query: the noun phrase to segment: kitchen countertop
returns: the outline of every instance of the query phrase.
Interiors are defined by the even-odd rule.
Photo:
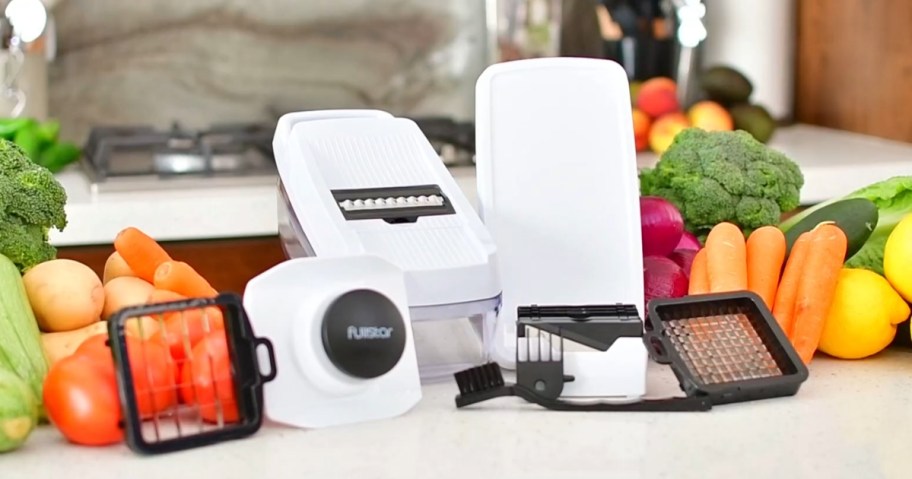
[[[118,231],[127,226],[137,226],[162,241],[264,236],[276,235],[277,229],[277,199],[274,184],[210,188],[164,189],[92,194],[88,180],[79,168],[74,167],[58,175],[70,198],[67,207],[69,224],[63,232],[51,230],[50,241],[56,246],[110,244]],[[812,204],[845,194],[867,184],[898,174],[912,174],[912,145],[851,133],[806,125],[797,125],[778,129],[770,145],[789,155],[800,165],[806,179],[801,195],[803,204]],[[471,201],[475,202],[474,167],[451,168],[451,171]],[[644,153],[637,156],[640,168],[655,164],[656,154]]]
[[[169,477],[268,478],[480,478],[708,478],[754,477],[761,478],[906,478],[912,468],[912,421],[912,352],[889,351],[874,358],[852,362],[819,357],[810,365],[811,375],[796,396],[721,406],[703,413],[574,413],[545,411],[510,397],[476,405],[474,410],[456,410],[453,403],[456,387],[450,382],[425,386],[423,402],[404,416],[382,421],[318,430],[298,430],[267,424],[254,437],[156,457],[138,457],[122,445],[100,448],[87,448],[67,445],[53,427],[45,426],[34,433],[23,448],[0,457],[4,477],[75,477],[144,479]],[[677,388],[669,370],[651,363],[649,396],[668,394]]]

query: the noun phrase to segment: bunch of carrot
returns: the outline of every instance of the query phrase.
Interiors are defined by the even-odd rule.
[[[159,243],[138,228],[130,227],[124,229],[115,237],[114,246],[116,252],[135,276],[151,284],[154,287],[145,304],[153,304],[181,300],[189,298],[214,298],[218,293],[205,278],[186,262],[174,260]],[[211,329],[223,329],[223,319],[220,309],[216,307],[207,307],[204,311],[194,310],[164,315],[164,328],[156,333],[170,347],[175,360],[180,361],[190,356],[190,351],[204,334]]]
[[[839,227],[832,223],[822,223],[812,230],[801,235],[794,245],[790,254],[786,258],[786,240],[782,230],[773,226],[766,226],[756,229],[747,236],[734,224],[724,222],[715,226],[708,235],[704,247],[695,256],[690,274],[689,295],[738,291],[750,291],[756,293],[770,310],[805,364],[809,364],[816,351],[835,292],[839,273],[843,265],[847,248],[847,237]]]
[[[134,227],[129,227],[124,229],[115,237],[114,248],[134,273],[140,278],[152,284],[158,289],[170,291],[188,297],[213,297],[217,295],[217,291],[197,272],[187,263],[180,261],[173,260],[160,244],[140,230]]]

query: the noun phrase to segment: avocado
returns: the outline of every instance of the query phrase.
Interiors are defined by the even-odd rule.
[[[749,133],[756,139],[762,143],[767,143],[772,136],[776,128],[776,122],[765,108],[759,105],[745,103],[732,106],[728,109],[732,117],[735,129],[743,130]]]
[[[631,81],[629,84],[630,95],[631,101],[632,106],[636,106],[637,97],[642,86],[642,82],[638,81]]]
[[[731,105],[739,103],[747,102],[753,90],[753,86],[749,80],[740,72],[729,66],[720,65],[708,68],[701,75],[699,81],[702,90],[706,92],[708,98],[724,105]]]

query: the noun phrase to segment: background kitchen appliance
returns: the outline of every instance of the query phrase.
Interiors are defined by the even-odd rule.
[[[330,258],[298,258],[285,261],[252,279],[245,290],[244,304],[256,332],[271,339],[274,347],[278,376],[264,388],[265,414],[271,421],[303,428],[316,428],[388,418],[404,414],[420,401],[422,395],[403,272],[393,264],[374,255],[355,255]]]
[[[145,189],[178,189],[188,187],[218,187],[257,184],[274,184],[277,177],[272,145],[275,125],[253,123],[214,125],[203,131],[188,130],[176,123],[169,129],[159,129],[149,126],[99,126],[92,129],[83,149],[82,166],[88,177],[92,192],[134,191]]]
[[[566,10],[561,27],[561,56],[605,58],[616,61],[623,66],[630,80],[642,81],[659,76],[673,78],[678,86],[679,101],[688,105],[699,92],[696,83],[704,41],[709,37],[704,20],[709,3],[701,0],[601,0],[594,2],[590,0],[565,0]]]
[[[746,2],[739,0],[706,0],[707,7],[705,23],[708,37],[702,49],[700,63],[704,68],[716,65],[728,65],[743,73],[751,82],[753,86],[751,101],[764,106],[775,119],[789,122],[793,117],[795,80],[798,6],[796,0],[766,0],[759,2]]]
[[[492,335],[492,357],[506,368],[514,368],[518,309],[532,305],[567,306],[630,304],[642,315],[644,298],[638,182],[627,75],[614,61],[582,58],[542,58],[503,63],[489,67],[478,80],[476,113],[477,183],[481,217],[496,242],[503,300]],[[647,351],[640,340],[616,343],[600,360],[599,368],[614,377],[607,395],[634,399],[644,394]]]
[[[446,377],[461,368],[482,363],[486,358],[484,331],[491,329],[500,294],[494,243],[470,204],[416,122],[376,110],[335,110],[289,113],[279,120],[273,145],[279,177],[279,232],[287,257],[337,257],[371,253],[388,260],[404,271],[411,317],[419,348],[417,353],[422,380]]]

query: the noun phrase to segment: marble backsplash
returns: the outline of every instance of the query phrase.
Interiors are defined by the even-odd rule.
[[[63,137],[82,142],[92,125],[147,125],[167,127],[176,121],[187,128],[200,128],[219,123],[274,121],[282,112],[322,108],[382,108],[401,115],[447,115],[469,120],[473,114],[474,81],[491,59],[485,27],[485,0],[141,0],[59,0],[53,10],[57,31],[57,57],[49,67],[49,114],[61,120]]]

